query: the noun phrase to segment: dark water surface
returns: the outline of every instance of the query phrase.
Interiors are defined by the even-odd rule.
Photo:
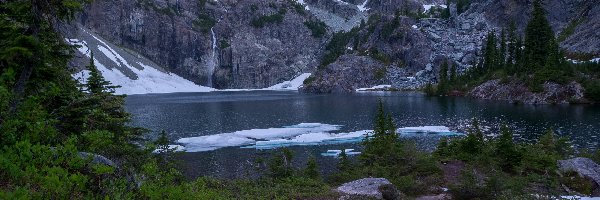
[[[597,148],[600,141],[600,105],[515,105],[504,102],[477,100],[459,97],[426,97],[418,93],[398,92],[377,92],[341,95],[326,95],[300,94],[296,92],[252,91],[250,92],[221,92],[132,95],[127,98],[126,109],[133,114],[133,125],[144,127],[155,133],[165,129],[173,141],[181,138],[232,132],[241,130],[275,128],[303,123],[318,123],[344,126],[339,131],[346,132],[372,129],[372,121],[376,108],[378,99],[382,99],[387,111],[391,112],[398,127],[413,126],[448,126],[452,131],[465,132],[473,118],[478,118],[486,134],[495,135],[500,125],[507,124],[513,131],[517,140],[528,142],[534,141],[548,128],[554,129],[558,134],[571,138],[575,147],[590,148]],[[249,175],[248,168],[255,158],[270,154],[272,150],[241,149],[237,147],[230,147],[208,152],[186,153],[181,156],[188,167],[186,174],[190,176],[210,175],[220,177],[241,177]],[[344,144],[342,145],[308,146],[292,147],[299,161],[305,161],[308,156],[314,155],[325,172],[335,164],[335,158],[319,156],[328,149],[359,148],[358,144]],[[422,149],[431,150],[439,138],[417,138],[417,145]]]

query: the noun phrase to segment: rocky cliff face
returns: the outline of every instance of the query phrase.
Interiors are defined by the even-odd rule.
[[[164,68],[198,84],[221,88],[262,88],[291,79],[303,73],[314,72],[313,81],[305,87],[305,91],[316,92],[350,92],[359,87],[369,87],[373,84],[389,84],[402,89],[416,89],[430,82],[436,82],[440,63],[447,60],[454,64],[459,72],[469,69],[480,56],[482,42],[488,31],[502,29],[514,21],[519,31],[523,32],[531,11],[531,0],[473,0],[464,13],[458,13],[455,3],[450,6],[451,14],[450,19],[442,19],[426,5],[446,5],[444,0],[256,0],[249,1],[231,0],[181,0],[177,1],[155,0],[114,0],[93,2],[79,18],[78,23],[115,44],[143,55]],[[548,17],[556,33],[563,33],[562,47],[569,51],[600,55],[600,34],[597,30],[600,25],[600,5],[591,0],[547,0],[545,6],[548,12]],[[344,40],[343,56],[321,67],[321,60],[332,52],[326,48],[332,39],[332,34],[338,31],[352,32],[352,36]],[[313,37],[313,31],[304,22],[324,22],[327,29],[318,37]]]
[[[213,1],[184,0],[178,1],[148,0],[114,0],[112,1],[96,1],[90,5],[80,17],[79,23],[114,43],[140,53],[167,69],[199,84],[220,88],[260,88],[270,86],[285,80],[289,80],[302,73],[312,71],[316,65],[320,49],[326,39],[311,37],[311,32],[303,23],[311,18],[303,9],[296,9],[292,3],[287,1],[270,1],[266,0],[246,1],[227,0]],[[263,25],[251,25],[253,20]]]

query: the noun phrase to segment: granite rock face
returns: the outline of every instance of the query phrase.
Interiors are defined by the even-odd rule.
[[[458,13],[455,4],[450,5],[450,19],[433,18],[423,15],[424,5],[445,5],[445,0],[254,0],[250,1],[230,0],[209,1],[185,0],[172,1],[162,0],[113,0],[108,1],[93,1],[77,19],[77,23],[114,44],[138,53],[165,69],[201,85],[206,85],[218,88],[264,88],[293,78],[303,73],[313,73],[313,81],[303,90],[309,92],[352,92],[358,87],[370,87],[376,84],[388,84],[400,89],[417,89],[428,83],[437,83],[440,63],[447,61],[454,65],[459,73],[466,71],[481,57],[481,47],[487,32],[494,30],[498,33],[514,21],[519,33],[523,33],[530,15],[532,6],[531,0],[473,0],[466,12]],[[600,56],[600,4],[593,0],[549,0],[544,3],[550,23],[557,34],[571,29],[571,34],[565,34],[560,47],[570,52],[577,52]],[[345,54],[327,66],[320,66],[334,32],[342,31],[348,32],[355,29],[356,35],[347,41]],[[542,103],[565,102],[562,91],[549,91],[549,99],[524,99],[540,97],[532,94],[519,97],[515,101]],[[312,31],[304,23],[322,21],[328,27],[322,37],[312,37]],[[577,87],[574,85],[558,86],[550,84],[547,89]],[[514,97],[502,97],[502,91],[496,95],[499,100]],[[579,98],[577,94],[566,96]],[[491,87],[489,83],[481,87]]]
[[[85,9],[78,22],[111,42],[140,53],[172,72],[202,85],[210,85],[217,88],[263,88],[314,70],[321,47],[326,39],[312,37],[310,31],[303,23],[312,17],[301,10],[297,10],[289,1],[270,1],[266,0],[244,1],[229,0],[211,1],[200,1],[192,0],[170,1],[157,0],[149,1],[135,0],[137,1],[116,0],[112,1],[95,1]],[[261,27],[251,25],[252,20],[264,20],[265,16],[282,16],[281,21],[267,22]]]

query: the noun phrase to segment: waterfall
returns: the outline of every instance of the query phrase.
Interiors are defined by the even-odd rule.
[[[213,87],[213,75],[218,62],[217,59],[217,39],[215,33],[213,29],[215,27],[211,28],[212,42],[212,53],[211,58],[208,62],[207,72],[208,78],[208,87]]]

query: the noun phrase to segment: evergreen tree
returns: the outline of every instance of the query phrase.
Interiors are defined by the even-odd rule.
[[[339,156],[339,160],[337,164],[337,169],[342,172],[345,172],[351,169],[352,169],[352,164],[350,160],[348,158],[346,151],[346,149],[342,149],[342,151]]]
[[[497,65],[497,53],[496,55],[497,49],[495,35],[493,31],[488,33],[485,47],[484,48],[485,53],[484,54],[484,66],[483,66],[485,71],[489,71],[495,69]]]
[[[519,47],[517,45],[517,39],[516,26],[513,20],[510,25],[508,32],[508,39],[507,52],[508,50],[507,57],[507,65],[509,73],[513,73],[516,71],[514,66],[516,62],[517,51]]]
[[[443,95],[447,93],[448,85],[448,63],[447,61],[443,61],[440,68],[439,77],[440,79],[438,85],[437,92],[439,95]]]
[[[316,159],[314,156],[310,156],[307,163],[306,167],[304,170],[304,174],[305,176],[314,180],[320,180],[320,175],[317,164]]]
[[[92,94],[97,95],[104,94],[102,93],[112,94],[114,93],[114,89],[118,88],[120,86],[114,86],[108,81],[106,81],[98,69],[96,68],[94,58],[93,51],[90,56],[90,62],[88,66],[87,65],[87,69],[89,72],[89,76],[85,85],[86,89],[86,91]]]
[[[497,62],[501,68],[504,68],[506,65],[506,60],[507,54],[506,56],[507,50],[507,42],[505,30],[503,29],[501,33],[500,46],[500,48],[498,54],[499,61]]]
[[[496,143],[496,147],[495,152],[498,158],[498,163],[502,169],[506,172],[514,172],[516,166],[520,165],[521,158],[521,154],[517,148],[513,141],[513,135],[506,125],[502,125],[501,130],[501,134]]]
[[[367,136],[363,142],[364,149],[359,158],[362,162],[364,166],[372,166],[376,165],[381,166],[389,166],[399,161],[399,155],[402,145],[399,139],[399,136],[396,132],[394,123],[390,115],[386,115],[383,108],[383,104],[380,99],[374,123],[374,132],[369,136]]]
[[[546,62],[549,52],[551,40],[555,39],[554,38],[554,34],[548,21],[546,18],[545,11],[542,5],[542,0],[534,0],[533,5],[533,9],[532,16],[526,28],[525,37],[525,47],[524,51],[525,61],[524,65],[527,67],[527,71],[534,72],[535,70],[543,68]]]
[[[457,73],[456,64],[452,64],[450,70],[450,79],[449,77],[450,82],[455,82],[457,79]]]

